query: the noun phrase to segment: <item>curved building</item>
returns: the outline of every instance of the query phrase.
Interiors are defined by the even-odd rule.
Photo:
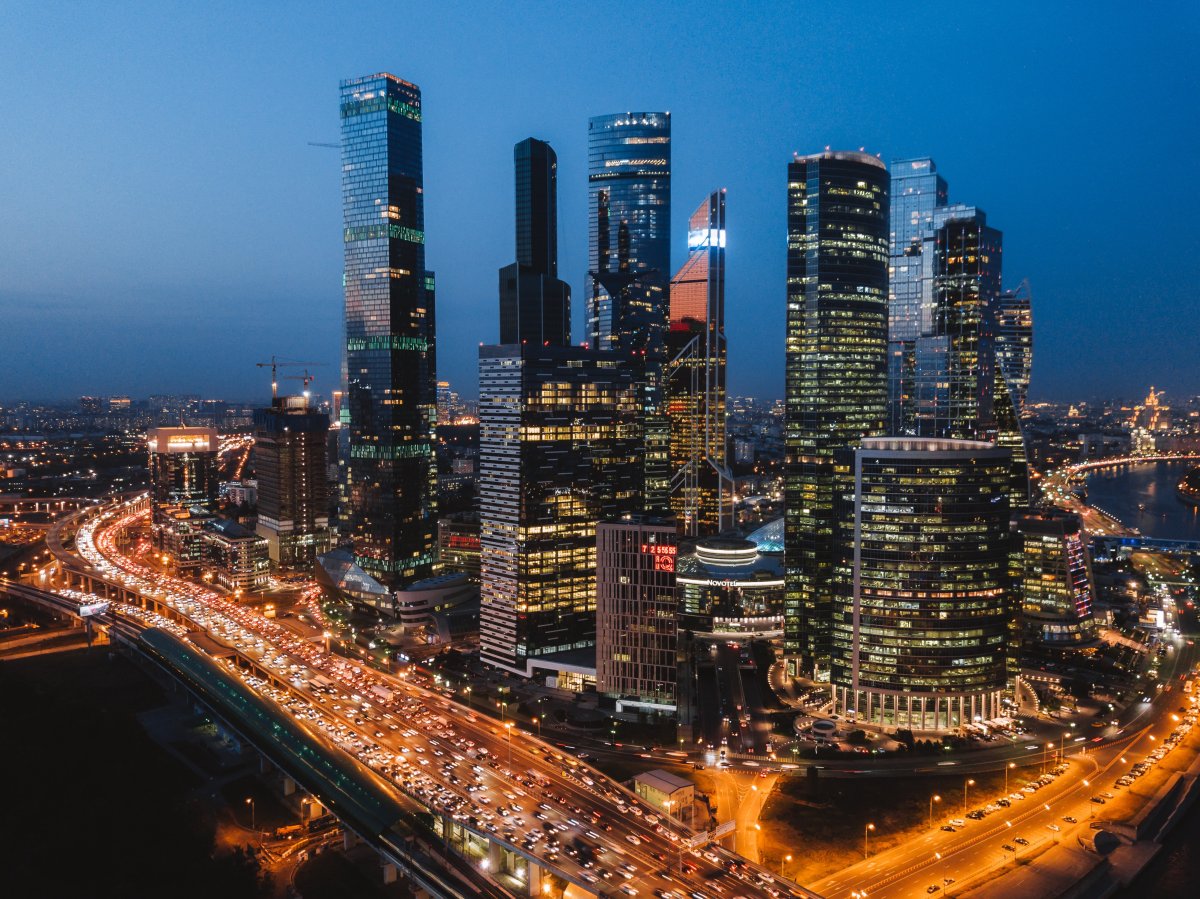
[[[837,455],[836,545],[832,680],[838,710],[865,723],[923,731],[943,731],[1000,715],[1013,610],[1008,580],[1010,451],[987,442],[928,438],[874,438]]]
[[[782,633],[784,594],[783,558],[781,553],[763,553],[757,544],[748,539],[719,537],[700,540],[693,553],[679,557],[676,568],[676,582],[679,601],[679,627],[681,631],[692,631],[696,636],[721,638],[778,637]]]
[[[1023,513],[1017,520],[1021,544],[1022,627],[1027,639],[1047,647],[1067,648],[1095,643],[1095,625],[1092,615],[1095,588],[1080,519],[1073,514],[1057,511]]]

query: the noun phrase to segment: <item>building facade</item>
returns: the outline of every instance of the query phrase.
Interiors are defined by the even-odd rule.
[[[202,561],[203,551],[199,528],[187,523],[192,518],[203,519],[215,512],[220,487],[218,465],[219,435],[213,428],[180,426],[153,428],[147,434],[153,538],[155,546],[171,555],[183,570],[196,569]]]
[[[1003,291],[999,297],[997,335],[997,352],[999,369],[1007,385],[1017,418],[1024,417],[1033,361],[1033,327],[1031,289],[1027,278],[1017,288]]]
[[[341,117],[343,178],[345,321],[345,478],[342,523],[353,546],[354,561],[367,573],[388,587],[402,587],[437,573],[436,540],[437,507],[434,432],[436,423],[435,306],[433,275],[426,271],[423,205],[421,98],[419,87],[386,73],[341,82]]]
[[[887,373],[889,178],[887,168],[875,157],[859,152],[827,152],[796,158],[788,166],[788,212],[785,467],[786,598],[784,651],[793,672],[822,680],[828,677],[831,647],[833,550],[833,453],[883,431],[887,404]]]
[[[838,454],[836,597],[833,624],[832,684],[837,711],[863,723],[923,731],[949,730],[1002,714],[1002,696],[1007,686],[1011,620],[1016,616],[1009,581],[1009,450],[987,442],[920,438],[875,438]]]
[[[698,540],[692,552],[680,557],[677,568],[680,629],[703,639],[722,640],[744,640],[752,638],[777,638],[782,635],[785,589],[782,553],[764,553],[753,540],[729,537],[716,537]]]
[[[569,284],[557,278],[557,157],[548,143],[529,137],[514,147],[516,194],[516,239],[517,261],[499,271],[500,321],[500,344],[567,345],[571,343],[571,294]]]
[[[994,441],[1008,448],[1013,454],[1011,497],[1013,508],[1028,506],[1028,466],[1019,417],[1024,395],[1019,368],[1025,364],[1021,341],[1031,350],[1031,332],[1020,333],[1023,326],[1032,322],[1017,309],[1009,333],[1016,344],[1008,344],[1001,331],[1005,307],[1001,286],[1003,241],[1001,232],[989,225],[984,211],[971,205],[949,203],[948,186],[929,157],[895,161],[891,167],[893,198],[890,227],[889,340],[889,432],[895,435]]]
[[[310,571],[315,564],[317,555],[327,552],[331,546],[328,510],[327,451],[329,419],[324,413],[309,410],[306,396],[277,397],[271,408],[256,410],[254,456],[258,485],[258,507],[257,534],[266,540],[270,561],[280,569]]]
[[[724,325],[725,283],[725,191],[712,192],[689,219],[687,259],[670,283],[670,329],[667,335],[666,406],[670,429],[671,509],[682,533],[689,536],[715,535],[733,526],[733,482],[727,463],[726,401],[726,341]]]
[[[1017,517],[1020,574],[1021,616],[1023,635],[1028,645],[1056,648],[1064,648],[1092,644],[1095,639],[1095,624],[1092,612],[1096,593],[1085,536],[1078,516],[1058,511],[1030,512]]]
[[[651,291],[650,301],[661,308],[661,318],[666,321],[666,283],[670,269],[670,207],[671,141],[670,113],[661,112],[630,112],[593,117],[589,121],[588,147],[589,157],[589,292],[587,322],[587,340],[594,349],[615,349],[624,344],[622,333],[638,327],[636,306],[651,283],[657,284],[658,291]],[[622,303],[621,284],[605,281],[620,273],[646,286]]]
[[[671,714],[676,709],[677,637],[676,564],[678,553],[677,533],[674,521],[638,518],[627,521],[602,522],[597,525],[596,664],[597,691],[616,700],[617,711],[637,710]]]
[[[589,287],[587,322],[588,344],[594,348],[618,353],[637,371],[642,406],[644,511],[656,515],[668,514],[670,506],[670,437],[666,406],[665,372],[669,315],[671,134],[669,113],[637,112],[594,117],[589,120]]]
[[[480,434],[481,658],[489,664],[522,674],[554,669],[560,662],[546,657],[557,654],[591,655],[594,672],[597,523],[640,512],[642,504],[642,440],[638,386],[633,371],[617,356],[580,347],[482,346],[480,352]]]

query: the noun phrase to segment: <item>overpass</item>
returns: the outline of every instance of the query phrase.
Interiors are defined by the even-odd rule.
[[[486,879],[470,864],[447,864],[447,859],[435,857],[430,848],[438,838],[420,816],[428,811],[414,801],[402,802],[396,791],[370,769],[349,759],[325,738],[298,724],[285,710],[257,694],[182,637],[139,620],[124,609],[111,609],[93,619],[109,633],[111,641],[153,663],[156,668],[182,686],[194,700],[208,708],[229,730],[322,803],[351,832],[375,849],[391,868],[391,875],[402,869],[426,895],[462,899],[472,897],[511,899],[513,893]],[[62,616],[82,620],[79,601],[13,581],[1,580],[0,594],[36,605]]]

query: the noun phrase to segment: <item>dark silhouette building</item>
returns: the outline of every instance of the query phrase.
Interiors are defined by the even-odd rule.
[[[569,345],[571,341],[570,286],[557,277],[557,157],[548,143],[532,138],[517,143],[514,149],[516,193],[516,239],[517,261],[499,270],[500,322],[500,344]]]

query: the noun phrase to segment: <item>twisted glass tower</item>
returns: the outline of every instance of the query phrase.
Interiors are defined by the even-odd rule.
[[[403,587],[437,572],[436,467],[434,457],[436,398],[433,275],[425,270],[422,167],[421,94],[417,86],[385,73],[342,81],[340,110],[343,174],[346,416],[348,447],[342,518],[353,545],[354,562],[381,583],[392,588]]]

